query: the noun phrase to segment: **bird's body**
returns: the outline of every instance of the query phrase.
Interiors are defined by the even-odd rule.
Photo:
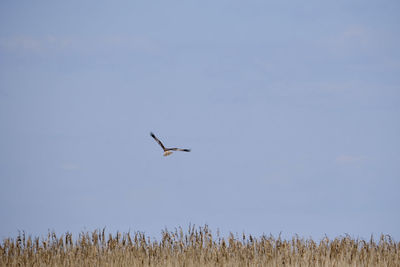
[[[163,154],[163,156],[167,156],[173,153],[172,151],[165,151]]]
[[[171,151],[179,151],[188,152],[192,151],[189,149],[173,148],[166,148],[158,138],[151,132],[150,134],[162,148],[164,150],[164,154],[162,155],[166,156],[170,155],[174,152]]]

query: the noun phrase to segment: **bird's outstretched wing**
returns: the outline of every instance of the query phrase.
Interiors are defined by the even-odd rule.
[[[153,137],[156,141],[162,148],[165,152],[166,150],[166,149],[160,140],[151,132],[150,134],[152,138]]]
[[[191,150],[190,149],[186,149],[174,148],[166,148],[167,151],[171,151],[169,150],[175,151],[179,151],[190,152]]]

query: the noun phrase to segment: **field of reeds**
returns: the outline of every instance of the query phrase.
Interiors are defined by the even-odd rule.
[[[191,227],[185,232],[181,227],[173,231],[164,230],[159,241],[151,239],[142,232],[108,234],[103,230],[81,233],[75,240],[70,232],[60,236],[50,232],[46,237],[42,238],[27,236],[23,231],[15,238],[5,238],[0,245],[0,266],[338,266],[400,266],[400,243],[393,241],[390,236],[382,236],[376,242],[372,238],[368,241],[356,239],[346,236],[330,239],[326,237],[319,241],[301,238],[296,236],[289,240],[285,240],[279,237],[265,236],[256,237],[244,234],[238,235],[230,234],[225,238],[211,232],[208,226],[200,227]]]

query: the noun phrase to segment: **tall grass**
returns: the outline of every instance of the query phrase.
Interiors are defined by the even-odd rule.
[[[280,237],[266,236],[255,237],[243,234],[239,236],[231,234],[224,238],[213,234],[207,226],[196,228],[192,226],[185,232],[181,227],[173,231],[163,230],[160,241],[152,240],[142,232],[106,234],[104,229],[91,232],[82,232],[75,241],[70,233],[58,236],[54,233],[48,233],[47,237],[42,238],[27,236],[23,231],[15,238],[5,238],[0,245],[0,266],[7,266],[338,266],[400,266],[400,243],[393,241],[390,236],[381,236],[379,241],[354,239],[348,236],[340,237],[331,240],[326,237],[318,242],[311,239],[304,239],[296,236],[289,240],[285,240]]]

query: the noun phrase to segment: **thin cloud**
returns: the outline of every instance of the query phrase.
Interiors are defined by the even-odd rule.
[[[361,162],[365,160],[365,157],[361,156],[345,155],[341,155],[336,158],[336,162],[340,164],[352,164]]]
[[[68,49],[72,47],[73,43],[73,39],[64,37],[58,37],[49,35],[45,37],[21,36],[15,36],[7,38],[0,38],[0,49],[8,51],[14,51],[35,52],[33,53],[44,52],[50,50],[59,50]]]
[[[86,51],[106,51],[125,50],[147,52],[155,52],[159,50],[158,44],[149,38],[142,36],[114,35],[113,36],[81,37],[77,36],[73,37],[48,35],[49,36],[14,36],[6,38],[0,38],[0,49],[4,50],[13,51],[38,52],[45,52],[49,50],[69,50],[85,52]]]
[[[78,164],[70,163],[63,163],[61,166],[62,169],[66,171],[72,171],[79,170],[80,168]]]
[[[25,36],[17,36],[19,37],[4,38],[0,39],[0,48],[10,50],[21,50],[19,49],[26,50],[37,51],[42,46],[41,42],[37,39],[31,37]]]
[[[359,44],[367,44],[370,39],[370,34],[366,28],[362,26],[359,26],[353,25],[344,30],[339,38],[340,41],[344,42],[344,43],[349,41],[353,42],[357,42]]]

